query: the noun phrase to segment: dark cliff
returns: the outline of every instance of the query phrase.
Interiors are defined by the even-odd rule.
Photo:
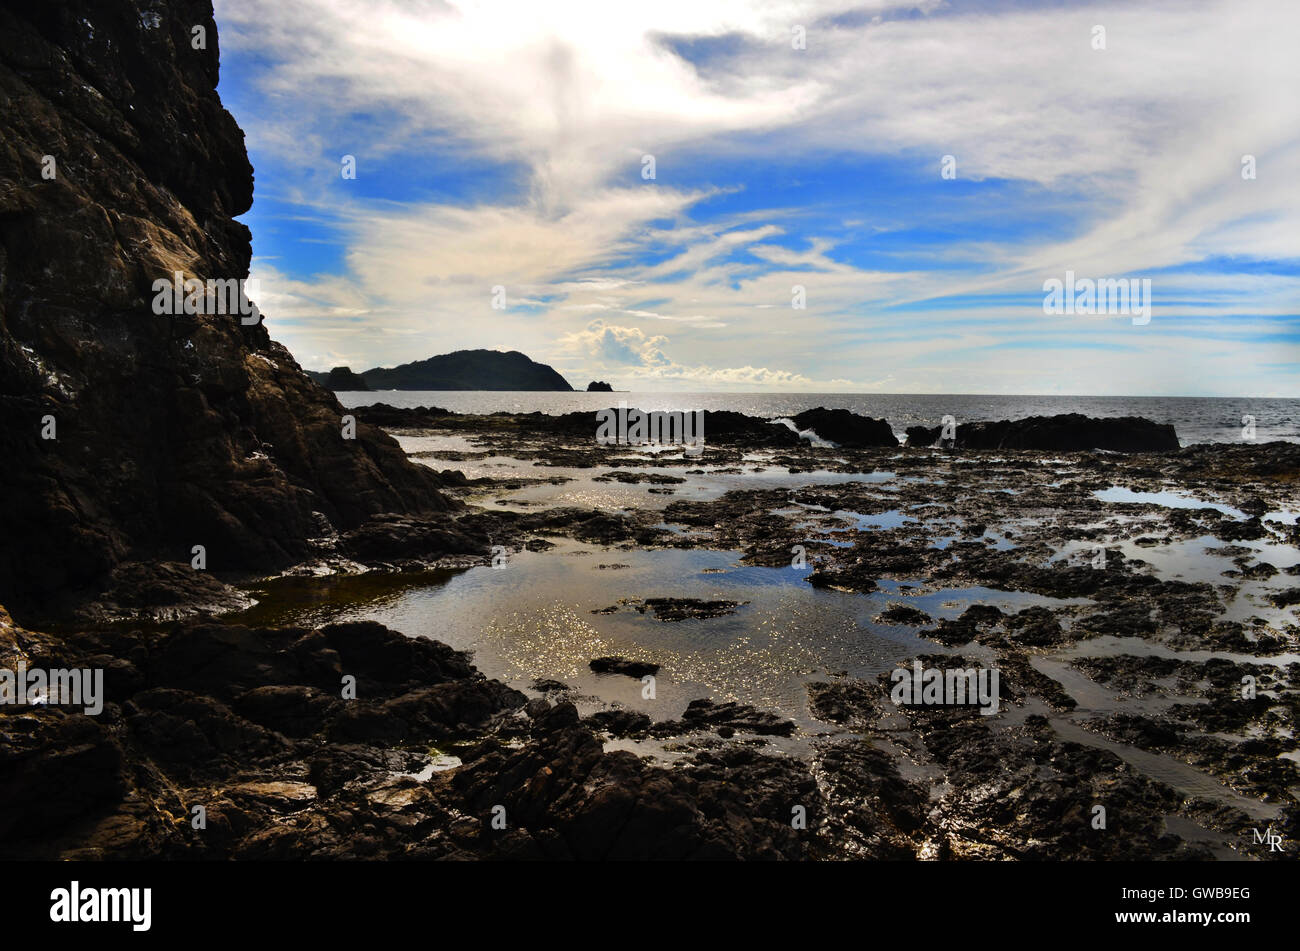
[[[48,608],[74,590],[94,594],[117,565],[134,560],[189,561],[192,545],[205,545],[209,570],[233,574],[281,568],[306,554],[308,537],[355,526],[375,513],[436,511],[449,508],[433,471],[409,463],[391,438],[369,425],[358,425],[355,440],[342,439],[343,410],[332,395],[310,379],[259,322],[244,326],[238,314],[155,315],[152,284],[179,271],[188,279],[245,279],[251,256],[250,231],[232,218],[251,207],[254,180],[240,129],[218,100],[218,37],[209,0],[101,3],[0,1],[0,450],[6,475],[0,499],[0,601],[13,609]],[[195,49],[195,26],[204,28],[206,48]]]

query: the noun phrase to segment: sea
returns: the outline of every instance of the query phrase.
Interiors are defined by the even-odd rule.
[[[820,407],[846,409],[861,415],[886,419],[901,440],[907,428],[916,425],[938,426],[946,415],[960,423],[1077,413],[1095,417],[1137,416],[1174,426],[1181,445],[1281,441],[1300,442],[1300,398],[1144,397],[1102,396],[839,393],[637,392],[395,391],[341,392],[336,395],[346,408],[381,402],[398,407],[438,407],[457,413],[474,414],[539,412],[552,415],[578,411],[593,411],[625,402],[627,406],[648,411],[727,410],[765,418],[787,418],[805,410]]]

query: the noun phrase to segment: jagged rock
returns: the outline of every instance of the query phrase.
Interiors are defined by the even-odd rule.
[[[31,708],[20,715],[0,714],[0,844],[19,836],[51,833],[91,811],[102,809],[120,799],[126,792],[125,757],[119,741],[97,718],[79,714],[68,714],[54,707]]]
[[[353,372],[349,367],[344,366],[331,369],[323,382],[327,389],[334,391],[370,391],[370,387],[362,376]]]
[[[672,736],[687,732],[712,728],[720,732],[727,730],[762,735],[791,736],[795,730],[795,724],[768,712],[759,710],[750,705],[733,702],[717,703],[709,699],[696,699],[689,704],[680,721],[669,721],[655,725],[654,732],[661,736]]]
[[[637,736],[644,735],[651,727],[652,722],[650,716],[634,711],[618,709],[598,712],[587,717],[583,722],[596,730],[605,731],[616,737]]]
[[[401,515],[382,515],[369,520],[364,525],[343,535],[340,546],[345,553],[362,562],[385,562],[396,559],[433,559],[450,554],[485,555],[492,544],[487,536],[469,533],[462,524],[447,516],[420,517]]]
[[[651,662],[630,660],[619,656],[611,656],[592,659],[588,665],[593,672],[604,674],[619,674],[630,677],[637,678],[658,673],[661,665]]]
[[[860,726],[874,724],[881,716],[882,693],[878,686],[866,681],[852,679],[829,682],[813,682],[806,685],[810,711],[816,718],[838,724],[853,723]]]
[[[1128,453],[1145,452],[1171,452],[1180,449],[1173,425],[1160,424],[1138,417],[1094,418],[1078,414],[1062,414],[1049,417],[1033,417],[1009,421],[960,423],[956,425],[953,447],[972,449],[1015,449],[1069,451],[1105,450]],[[942,427],[913,426],[907,429],[907,446],[929,447],[941,443]]]
[[[930,623],[932,619],[928,614],[910,605],[894,603],[890,605],[875,618],[876,623],[881,623],[895,625],[910,625],[917,626]]]
[[[820,407],[802,412],[792,418],[799,430],[813,429],[818,436],[845,448],[896,447],[900,443],[886,420],[861,416],[844,409],[828,409]]]
[[[393,428],[419,428],[429,426],[455,430],[502,432],[522,431],[533,437],[542,434],[550,434],[573,441],[594,443],[598,427],[596,410],[553,415],[538,412],[517,414],[497,413],[486,416],[453,413],[437,407],[398,408],[383,403],[352,409],[358,419],[375,425]],[[749,448],[774,447],[798,447],[801,443],[800,437],[785,426],[773,425],[769,420],[731,411],[703,410],[703,434],[706,444],[739,445]],[[641,410],[628,408],[629,419]],[[615,414],[619,408],[609,408]]]

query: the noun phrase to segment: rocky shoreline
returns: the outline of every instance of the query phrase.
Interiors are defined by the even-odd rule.
[[[1001,673],[999,716],[983,717],[970,707],[896,705],[886,677],[831,676],[807,683],[807,713],[825,728],[813,730],[741,702],[706,696],[657,717],[616,704],[593,704],[559,680],[508,685],[483,677],[460,652],[368,622],[263,628],[195,618],[164,624],[83,625],[47,636],[4,623],[0,666],[104,667],[110,700],[99,718],[58,707],[0,708],[6,857],[1043,859],[1286,858],[1251,846],[1251,830],[1267,825],[1292,840],[1297,825],[1297,627],[1291,606],[1300,570],[1268,564],[1250,544],[1298,545],[1300,528],[1271,516],[1293,505],[1300,446],[1201,446],[1155,454],[821,447],[770,421],[742,420],[738,432],[764,424],[777,434],[759,459],[739,441],[710,443],[704,457],[596,445],[565,418],[538,427],[535,417],[424,415],[398,438],[469,440],[475,449],[426,450],[426,465],[468,464],[509,454],[538,477],[441,477],[455,505],[435,516],[382,516],[321,541],[317,558],[289,572],[366,571],[374,578],[448,565],[490,564],[489,544],[542,557],[563,538],[618,555],[688,548],[738,551],[746,565],[788,565],[795,545],[807,552],[809,587],[871,593],[884,578],[907,582],[900,592],[977,587],[1043,595],[1055,604],[1008,612],[979,602],[938,621],[900,599],[875,618],[936,646],[920,658],[935,667],[995,666]],[[513,494],[538,486],[561,491],[574,476],[546,477],[549,466],[642,494],[646,504],[613,511],[509,504]],[[639,612],[654,623],[700,622],[745,610],[743,604],[631,590],[608,610]],[[1136,553],[1191,541],[1216,546],[1217,581],[1168,579]],[[724,491],[707,500],[674,499],[697,471],[784,470],[788,487]],[[1103,501],[1106,491],[1159,488],[1216,499],[1213,505],[1175,508],[1149,501]],[[652,658],[591,658],[602,675],[637,678],[659,670]],[[1273,612],[1239,600],[1248,584],[1272,584]],[[356,677],[356,700],[339,694],[345,676]],[[207,829],[192,828],[194,806],[204,807]],[[1243,677],[1258,683],[1255,699],[1242,699]],[[1086,545],[1086,560],[1068,558],[1071,545]],[[1093,827],[1096,806],[1105,807],[1106,828]],[[832,480],[799,485],[804,472]]]

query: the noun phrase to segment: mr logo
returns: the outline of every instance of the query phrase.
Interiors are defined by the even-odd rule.
[[[73,880],[68,888],[55,888],[50,895],[52,902],[50,920],[57,923],[98,922],[130,922],[134,931],[148,931],[151,926],[151,888],[81,888],[78,881]]]
[[[1273,831],[1271,825],[1261,834],[1257,829],[1251,828],[1255,844],[1269,844],[1269,852],[1283,852],[1281,835]]]

